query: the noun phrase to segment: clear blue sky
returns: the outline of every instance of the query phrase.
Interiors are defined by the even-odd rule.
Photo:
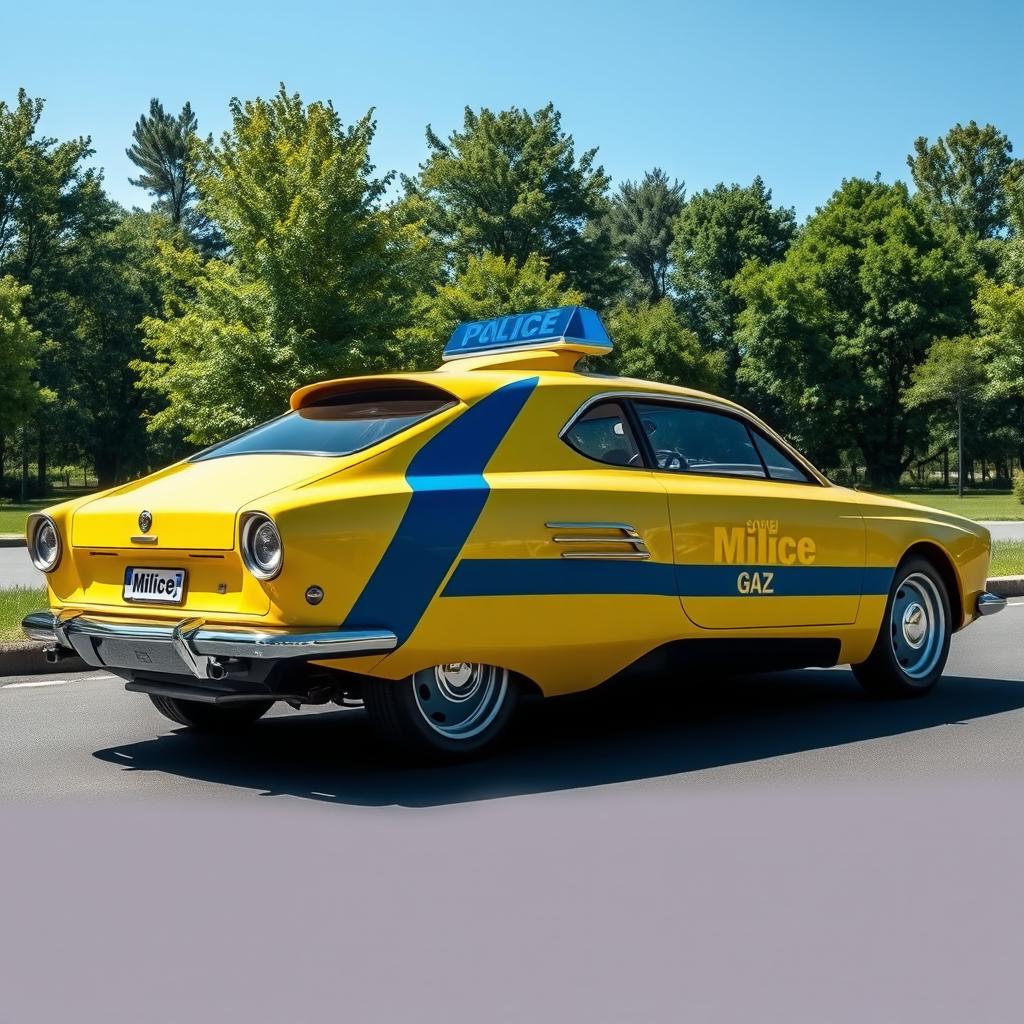
[[[90,134],[111,195],[128,206],[149,201],[126,181],[133,170],[124,153],[135,120],[155,95],[175,110],[190,99],[205,132],[225,129],[229,97],[269,96],[282,80],[306,99],[331,98],[347,122],[375,105],[379,126],[373,156],[379,168],[413,172],[426,151],[422,132],[428,122],[445,134],[460,123],[463,105],[537,108],[552,99],[580,148],[599,146],[599,159],[617,182],[657,165],[685,181],[690,192],[721,180],[746,182],[760,172],[780,203],[795,206],[801,218],[825,201],[845,175],[906,177],[905,157],[917,135],[936,136],[958,120],[990,121],[1006,131],[1024,157],[1024,79],[1020,63],[1024,16],[1022,0],[778,2],[612,3],[605,0],[515,0],[509,3],[380,2],[355,4],[292,0],[158,4],[50,0],[12,5],[4,11],[0,41],[0,97],[12,101],[19,85],[47,101],[44,129],[55,136]]]

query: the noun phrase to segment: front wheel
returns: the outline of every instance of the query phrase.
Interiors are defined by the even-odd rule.
[[[260,719],[273,705],[274,701],[249,701],[228,705],[220,705],[149,694],[155,708],[165,717],[178,724],[206,733],[230,733],[242,731]]]
[[[868,659],[852,669],[867,692],[884,697],[904,697],[923,696],[933,689],[943,671],[948,655],[952,629],[952,620],[949,597],[941,576],[930,562],[915,556],[903,562],[896,571],[876,643]]]
[[[365,706],[374,724],[388,739],[423,753],[452,757],[477,753],[494,742],[512,717],[517,697],[517,689],[507,670],[477,663],[450,663],[422,670],[401,681],[376,680],[364,686]]]

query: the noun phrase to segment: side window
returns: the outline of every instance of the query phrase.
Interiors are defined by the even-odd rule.
[[[727,415],[694,407],[680,405],[637,402],[636,409],[655,454],[658,466],[662,470],[764,478],[764,468],[744,422]]]
[[[597,461],[616,466],[642,466],[643,462],[637,444],[621,406],[616,402],[601,402],[591,407],[573,423],[564,436],[569,445],[583,455]]]
[[[809,478],[805,471],[777,446],[758,431],[752,428],[751,432],[754,437],[756,446],[767,468],[769,476],[773,480],[804,483],[808,482]]]

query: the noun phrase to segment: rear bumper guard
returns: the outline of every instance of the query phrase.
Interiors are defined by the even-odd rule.
[[[979,615],[984,616],[995,614],[1005,609],[1007,602],[1006,598],[989,592],[982,592],[977,599],[976,608]]]
[[[303,629],[222,625],[208,625],[201,618],[186,618],[176,623],[139,619],[129,620],[88,615],[71,609],[31,612],[21,623],[27,637],[50,644],[56,656],[72,650],[90,665],[141,672],[155,671],[204,679],[224,678],[226,661],[277,662],[287,660],[327,659],[388,652],[397,646],[396,634],[385,630],[352,630],[312,631]]]

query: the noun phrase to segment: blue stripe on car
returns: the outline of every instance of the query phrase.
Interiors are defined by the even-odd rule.
[[[490,490],[482,472],[535,388],[537,376],[508,383],[477,402],[424,444],[411,461],[405,477],[414,492],[393,538],[341,628],[386,628],[392,630],[402,644],[412,633],[464,545],[484,508]]]
[[[442,593],[443,597],[573,595],[595,594],[700,597],[740,597],[738,582],[739,573],[772,573],[772,594],[755,594],[751,596],[839,596],[888,594],[893,569],[882,567],[777,566],[741,565],[673,565],[668,563],[550,559],[465,559],[460,562]]]

